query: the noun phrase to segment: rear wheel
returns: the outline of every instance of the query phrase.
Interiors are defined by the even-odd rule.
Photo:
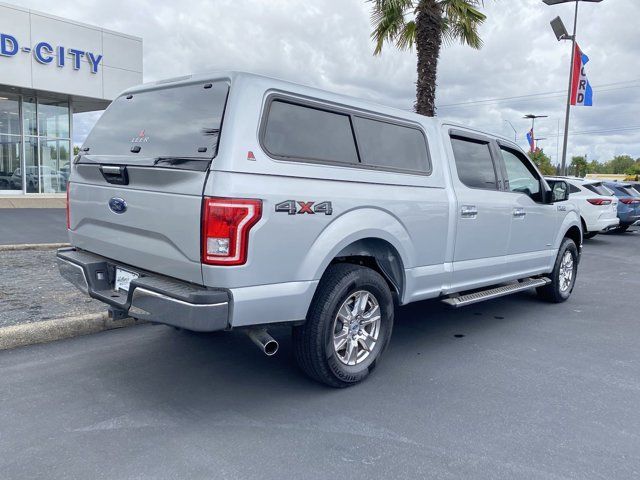
[[[306,323],[293,329],[294,356],[298,364],[305,373],[312,378],[333,387],[345,387],[358,383],[368,376],[375,366],[388,343],[392,332],[394,313],[393,300],[388,286],[384,278],[374,270],[356,265],[348,264],[337,264],[329,267],[321,281],[309,311]]]
[[[551,283],[543,287],[537,289],[538,295],[545,300],[555,303],[560,303],[566,301],[570,296],[575,285],[579,255],[577,247],[573,240],[569,238],[565,238],[562,243],[551,275]]]

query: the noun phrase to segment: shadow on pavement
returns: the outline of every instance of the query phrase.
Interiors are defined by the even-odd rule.
[[[138,337],[125,352],[119,350],[118,358],[103,371],[94,372],[106,383],[111,379],[119,384],[108,387],[119,391],[119,395],[137,397],[138,403],[161,402],[171,408],[213,412],[221,408],[238,408],[249,411],[288,399],[307,395],[336,396],[345,391],[331,389],[308,379],[296,367],[292,353],[290,328],[276,327],[269,331],[280,342],[280,350],[275,357],[265,357],[241,331],[204,334],[182,331],[159,325],[139,327],[146,330],[151,338]],[[507,322],[531,321],[518,314],[525,309],[547,307],[532,294],[524,293],[499,300],[455,310],[436,301],[421,302],[398,309],[392,340],[377,371],[356,389],[361,390],[388,388],[390,378],[413,362],[430,364],[430,358],[438,355],[443,350],[465,348],[463,342],[473,341],[473,334],[491,335],[490,330]],[[355,394],[355,389],[346,390]]]

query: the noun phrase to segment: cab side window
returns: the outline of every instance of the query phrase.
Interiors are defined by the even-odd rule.
[[[481,189],[498,190],[498,186],[496,173],[490,149],[489,143],[465,138],[451,137],[455,163],[460,181],[468,187]]]
[[[542,202],[541,186],[539,177],[528,160],[520,153],[507,148],[501,147],[501,152],[505,166],[508,183],[508,191],[522,193],[527,195],[537,202]]]

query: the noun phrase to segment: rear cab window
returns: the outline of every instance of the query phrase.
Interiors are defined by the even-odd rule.
[[[274,98],[268,104],[267,112],[262,121],[261,134],[261,142],[264,150],[273,158],[292,161],[324,163],[410,173],[429,174],[431,170],[427,140],[421,129],[416,126],[400,124],[389,120],[369,118],[352,111],[301,103],[286,99]]]
[[[83,145],[83,155],[88,161],[142,165],[169,166],[205,170],[216,155],[229,87],[227,81],[214,82],[170,86],[120,96],[108,107],[96,124]]]
[[[451,142],[453,150],[455,163],[459,180],[468,187],[472,188],[494,190],[498,190],[497,172],[492,158],[489,141],[483,141],[470,138],[455,136],[451,136]]]

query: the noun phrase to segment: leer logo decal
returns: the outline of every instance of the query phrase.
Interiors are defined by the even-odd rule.
[[[145,129],[142,129],[138,134],[138,135],[133,137],[132,136],[131,143],[146,143],[150,141],[149,137],[145,135]]]
[[[332,215],[333,212],[332,207],[332,203],[329,201],[324,201],[319,203],[303,201],[287,200],[276,204],[275,209],[276,212],[287,213],[290,215],[301,214],[319,214]]]

